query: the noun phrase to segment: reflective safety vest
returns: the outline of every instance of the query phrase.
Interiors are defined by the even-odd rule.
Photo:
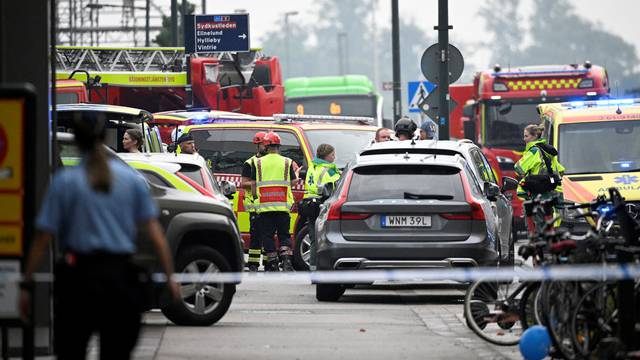
[[[307,172],[305,183],[305,190],[304,198],[320,197],[321,195],[318,191],[319,186],[326,184],[337,182],[340,178],[340,173],[336,165],[332,163],[318,163],[314,161]],[[330,170],[333,170],[333,175],[330,175]]]
[[[256,212],[255,204],[255,200],[252,191],[245,191],[244,194],[243,204],[245,211],[250,212]],[[245,161],[245,164],[249,164],[254,170],[255,166],[255,162],[258,158],[258,157],[254,155],[254,156]]]
[[[527,192],[522,189],[521,185],[525,178],[530,175],[539,175],[548,173],[548,171],[543,157],[548,157],[551,163],[551,168],[554,174],[562,176],[565,170],[564,166],[559,163],[556,156],[547,155],[536,145],[546,143],[544,139],[537,140],[527,143],[525,150],[521,159],[515,164],[514,169],[516,173],[521,180],[517,190],[518,197],[525,198],[528,196]],[[561,184],[556,187],[555,192],[560,193],[564,192]]]
[[[293,203],[293,198],[291,188],[290,168],[292,163],[291,159],[272,153],[256,159],[256,195],[257,199],[254,202],[257,213],[272,212],[278,211],[289,212]]]

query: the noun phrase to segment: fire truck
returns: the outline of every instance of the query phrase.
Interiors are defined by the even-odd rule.
[[[58,81],[56,88],[58,95],[64,91],[60,80],[74,80],[85,82],[88,102],[136,107],[153,112],[199,107],[214,110],[231,111],[260,116],[270,116],[274,113],[281,113],[284,109],[284,90],[278,57],[267,57],[258,49],[240,53],[215,53],[191,55],[189,62],[183,48],[115,48],[58,46],[55,53]]]
[[[451,95],[462,109],[452,113],[450,128],[451,138],[468,138],[481,145],[487,158],[494,160],[503,176],[515,177],[514,165],[520,158],[524,148],[523,131],[526,125],[539,122],[538,104],[583,100],[592,100],[609,97],[610,86],[606,70],[602,67],[586,62],[582,64],[519,67],[504,69],[497,64],[493,69],[477,73],[472,85],[464,85],[452,86]],[[513,195],[514,212],[518,219],[522,214],[522,203]]]

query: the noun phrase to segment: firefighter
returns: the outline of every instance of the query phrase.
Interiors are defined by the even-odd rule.
[[[278,253],[275,247],[274,236],[277,232],[280,243],[280,257],[284,271],[293,271],[291,241],[289,230],[290,222],[290,210],[293,204],[293,198],[291,189],[297,182],[292,159],[279,155],[279,149],[281,141],[280,137],[274,132],[269,132],[264,136],[263,143],[267,148],[267,154],[255,160],[255,171],[252,172],[251,183],[256,211],[258,215],[257,222],[258,237],[264,247],[268,259],[265,271],[279,271],[279,264]]]
[[[523,139],[526,144],[522,158],[515,164],[514,168],[519,185],[517,191],[518,197],[528,200],[534,196],[541,195],[542,199],[548,199],[554,197],[558,198],[558,204],[563,203],[563,189],[560,181],[565,169],[557,160],[557,150],[551,145],[547,144],[542,135],[544,127],[534,124],[530,124],[524,128]],[[534,224],[527,219],[527,225],[530,233],[534,231]],[[548,182],[553,177],[553,183]]]
[[[405,116],[400,119],[396,123],[394,128],[396,137],[401,141],[404,140],[411,140],[414,136],[414,134],[417,129],[417,125],[408,117]]]
[[[305,182],[305,193],[302,205],[302,211],[307,220],[310,240],[310,270],[314,271],[316,266],[316,249],[317,247],[315,229],[315,222],[319,214],[319,208],[322,201],[322,195],[319,190],[320,185],[329,186],[334,186],[341,176],[340,171],[334,163],[336,155],[334,147],[328,144],[322,144],[317,147],[316,155],[308,169]]]
[[[242,186],[245,190],[243,203],[245,210],[249,213],[250,229],[250,244],[248,262],[249,270],[253,272],[258,271],[262,249],[262,245],[258,236],[257,229],[257,215],[255,205],[255,200],[252,192],[251,183],[251,175],[255,168],[256,160],[260,157],[266,155],[267,151],[266,145],[263,143],[266,132],[259,132],[254,135],[253,142],[256,146],[256,154],[244,163],[242,171]]]

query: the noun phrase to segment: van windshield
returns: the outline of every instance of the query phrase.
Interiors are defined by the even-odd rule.
[[[375,136],[375,129],[368,129],[366,130],[307,130],[306,134],[311,146],[312,154],[315,155],[318,146],[324,143],[332,145],[336,150],[336,157],[335,164],[342,169],[351,161],[355,159],[356,155],[369,144]]]
[[[605,173],[631,171],[640,169],[640,120],[625,120],[621,121],[615,121],[563,124],[559,125],[559,134],[558,143],[559,161],[566,169],[566,174],[591,173]]]

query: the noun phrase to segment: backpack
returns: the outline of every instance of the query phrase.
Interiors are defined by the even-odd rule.
[[[553,191],[561,182],[561,178],[557,174],[553,173],[551,166],[551,160],[545,156],[545,152],[539,145],[534,145],[539,148],[547,170],[547,174],[530,175],[525,178],[521,188],[531,194],[541,194]]]

